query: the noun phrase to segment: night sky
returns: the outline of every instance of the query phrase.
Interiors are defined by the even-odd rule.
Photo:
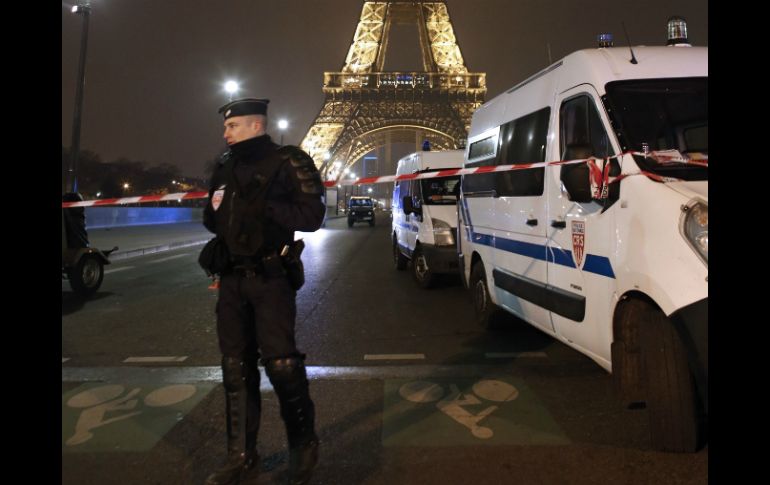
[[[241,96],[270,97],[270,130],[275,140],[281,137],[275,124],[280,117],[290,122],[283,143],[299,144],[323,104],[322,81],[324,71],[339,71],[343,65],[361,12],[363,0],[92,0],[80,150],[96,151],[107,162],[122,157],[154,163],[168,162],[180,167],[183,175],[202,176],[205,162],[223,151],[222,120],[216,109],[228,100],[221,84],[230,77],[241,81]],[[460,49],[470,72],[487,72],[487,101],[549,64],[548,43],[553,62],[576,50],[594,47],[597,33],[613,32],[616,46],[626,46],[621,24],[624,20],[633,45],[665,45],[667,18],[675,14],[686,18],[691,45],[708,46],[708,0],[450,0],[446,1]],[[62,2],[62,145],[70,146],[82,19],[69,11],[73,2]],[[385,70],[421,70],[416,29],[396,26],[391,32]]]

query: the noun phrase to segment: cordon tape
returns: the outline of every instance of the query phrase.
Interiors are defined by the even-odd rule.
[[[522,163],[511,165],[482,166],[473,168],[439,170],[409,174],[358,178],[323,182],[325,187],[387,183],[405,180],[413,180],[439,178],[461,175],[471,175],[531,169],[550,166],[586,163],[589,169],[589,175],[593,197],[597,199],[607,198],[609,185],[631,176],[643,175],[662,183],[681,181],[677,178],[665,177],[646,171],[623,174],[616,177],[610,177],[609,173],[611,165],[608,161],[628,155],[635,155],[650,158],[661,164],[684,164],[708,167],[708,156],[700,153],[685,157],[675,150],[645,152],[627,152],[602,159],[594,158],[532,163]],[[164,195],[152,195],[62,203],[62,208],[117,205],[165,201],[176,201],[208,198],[208,192],[184,192]]]

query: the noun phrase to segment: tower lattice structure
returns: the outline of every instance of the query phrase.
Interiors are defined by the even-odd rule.
[[[414,143],[419,146],[426,138],[436,150],[457,148],[464,145],[473,112],[483,103],[486,92],[486,73],[470,73],[465,65],[444,1],[365,1],[357,27],[341,72],[324,72],[324,104],[301,143],[301,147],[311,155],[325,176],[333,178],[368,152],[398,142]],[[422,72],[384,72],[389,32],[393,24],[417,23],[423,68]]]

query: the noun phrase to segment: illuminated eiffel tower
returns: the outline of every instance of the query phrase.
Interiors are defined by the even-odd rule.
[[[340,172],[370,151],[399,142],[415,143],[418,148],[424,140],[429,140],[433,149],[440,150],[457,148],[464,145],[473,112],[483,103],[486,92],[485,73],[469,73],[460,51],[444,1],[366,1],[344,65],[341,72],[325,72],[323,88],[325,103],[302,141],[301,147],[311,155],[327,178],[335,179]],[[390,28],[394,24],[417,24],[423,68],[422,72],[383,72]]]

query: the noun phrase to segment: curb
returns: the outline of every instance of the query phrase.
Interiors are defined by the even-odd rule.
[[[203,240],[195,240],[178,242],[162,245],[138,249],[122,252],[118,251],[110,255],[109,258],[110,262],[128,259],[144,255],[193,246],[204,244],[211,238]]]

